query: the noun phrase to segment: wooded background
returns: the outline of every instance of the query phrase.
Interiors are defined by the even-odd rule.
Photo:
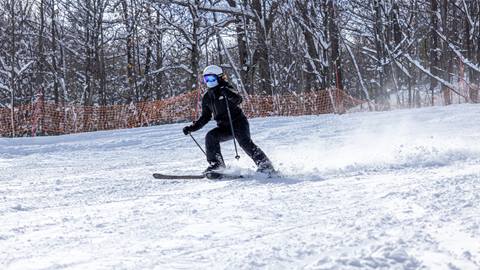
[[[207,64],[218,64],[225,68],[231,80],[240,91],[247,94],[268,95],[317,91],[331,87],[342,89],[356,98],[372,101],[376,109],[388,109],[392,101],[407,106],[431,105],[435,103],[434,95],[442,95],[444,103],[449,104],[458,98],[465,102],[478,102],[478,87],[480,80],[480,1],[472,0],[215,0],[0,0],[0,107],[11,107],[32,103],[40,96],[47,102],[59,104],[97,105],[102,106],[163,99],[197,89],[201,71]]]

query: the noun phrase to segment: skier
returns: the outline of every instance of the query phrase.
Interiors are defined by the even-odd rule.
[[[183,133],[187,135],[200,129],[208,123],[212,119],[212,114],[217,123],[217,127],[208,132],[205,139],[207,159],[210,165],[203,173],[220,171],[226,167],[221,152],[220,143],[233,139],[228,113],[226,100],[227,98],[235,137],[241,147],[252,159],[258,167],[257,171],[262,173],[271,174],[275,172],[272,163],[261,149],[252,142],[250,135],[249,122],[241,109],[238,105],[242,102],[242,97],[236,93],[232,85],[226,81],[222,68],[216,65],[206,66],[203,72],[203,78],[208,90],[204,95],[202,99],[202,113],[199,119],[192,124],[183,128]]]

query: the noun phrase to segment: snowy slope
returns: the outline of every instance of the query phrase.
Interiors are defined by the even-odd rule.
[[[480,105],[457,105],[446,107],[358,114],[252,119],[251,124],[254,141],[264,149],[284,175],[283,179],[263,179],[257,176],[252,179],[216,182],[205,180],[167,182],[153,179],[151,172],[178,173],[197,173],[207,167],[202,154],[189,138],[181,133],[182,124],[54,137],[0,139],[0,269],[359,269],[480,269]],[[253,163],[242,153],[241,161],[234,161],[232,143],[222,144],[225,157],[232,171],[253,173]],[[194,136],[201,140],[212,123]]]

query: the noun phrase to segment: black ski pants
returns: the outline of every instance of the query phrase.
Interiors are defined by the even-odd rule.
[[[263,151],[256,145],[255,145],[250,136],[250,132],[248,120],[245,116],[241,116],[233,121],[233,127],[236,139],[241,148],[249,155],[258,167],[266,164],[271,165],[270,161]],[[207,132],[206,139],[207,161],[210,163],[215,163],[219,162],[223,163],[223,158],[221,153],[220,142],[224,142],[233,139],[230,125],[221,125]]]

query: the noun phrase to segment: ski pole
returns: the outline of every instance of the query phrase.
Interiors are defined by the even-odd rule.
[[[232,133],[234,146],[236,155],[235,157],[237,160],[241,158],[240,157],[238,154],[237,145],[236,146],[236,141],[233,124],[229,107],[228,100],[226,97],[226,95],[223,95],[224,98],[226,103],[228,117],[229,119],[231,131]]]
[[[206,157],[207,155],[206,153],[197,141],[190,132],[189,134],[192,139],[200,149],[205,155]]]

